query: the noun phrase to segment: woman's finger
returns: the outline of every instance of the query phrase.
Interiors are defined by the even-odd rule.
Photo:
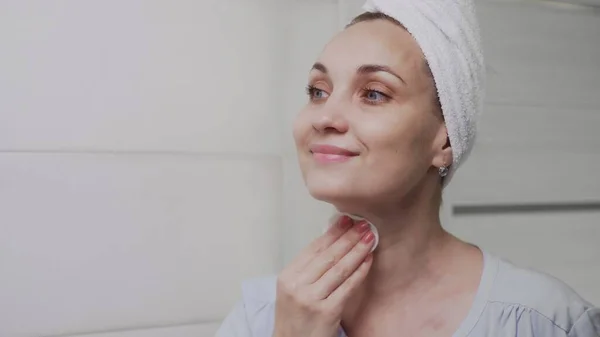
[[[348,299],[364,281],[372,265],[373,257],[370,252],[367,256],[354,272],[347,278],[327,297],[325,301],[331,306],[336,307],[345,303]]]
[[[371,231],[367,231],[361,238],[359,242],[330,269],[324,273],[320,279],[313,284],[316,297],[324,299],[328,297],[349,278],[351,277],[362,264],[370,253],[371,248],[374,243],[374,235]]]
[[[317,282],[324,274],[330,270],[344,258],[356,245],[360,240],[363,235],[369,231],[369,223],[362,221],[353,226],[351,230],[346,231],[343,235],[326,249],[316,256],[304,269],[299,277],[302,284],[311,284]]]
[[[307,265],[318,255],[329,247],[347,232],[353,225],[352,219],[346,216],[340,216],[334,225],[330,226],[327,231],[312,242],[305,248],[300,253],[289,265],[292,272],[299,273],[303,273]]]

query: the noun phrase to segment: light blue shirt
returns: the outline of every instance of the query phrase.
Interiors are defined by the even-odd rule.
[[[452,337],[596,337],[600,337],[600,309],[585,301],[566,284],[546,274],[517,267],[509,262],[484,252],[484,267],[479,288],[472,306],[467,316]],[[269,277],[245,282],[242,286],[243,296],[223,322],[216,337],[271,337],[274,325],[274,308],[276,289],[276,277]],[[346,337],[344,331],[340,328],[339,337]]]

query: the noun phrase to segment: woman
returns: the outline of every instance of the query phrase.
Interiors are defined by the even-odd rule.
[[[474,117],[481,106],[484,67],[478,46],[479,42],[471,8],[455,1],[440,1],[437,12],[453,17],[428,20],[436,13],[427,1],[374,0],[365,7],[370,11],[358,17],[327,45],[310,72],[307,90],[309,101],[295,123],[294,134],[303,177],[312,196],[332,204],[342,213],[358,214],[376,226],[380,239],[377,249],[371,253],[375,237],[366,221],[354,221],[344,216],[323,235],[313,242],[275,278],[250,281],[243,285],[243,298],[224,321],[218,333],[222,337],[258,337],[409,336],[413,337],[488,336],[587,337],[600,336],[600,310],[591,306],[563,283],[543,274],[518,268],[452,236],[443,230],[439,217],[442,191],[460,162],[467,157],[473,142]]]

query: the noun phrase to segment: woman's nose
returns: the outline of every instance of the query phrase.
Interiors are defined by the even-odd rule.
[[[349,126],[348,122],[346,118],[342,112],[338,110],[333,110],[327,107],[324,107],[322,113],[318,113],[314,115],[313,128],[319,132],[324,133],[330,132],[337,133],[344,133],[348,131]]]

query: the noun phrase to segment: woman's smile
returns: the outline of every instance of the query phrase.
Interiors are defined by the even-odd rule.
[[[333,145],[321,144],[314,144],[309,147],[314,160],[318,163],[328,164],[329,163],[337,163],[346,162],[358,156],[359,154],[358,152],[352,151],[345,148]]]

